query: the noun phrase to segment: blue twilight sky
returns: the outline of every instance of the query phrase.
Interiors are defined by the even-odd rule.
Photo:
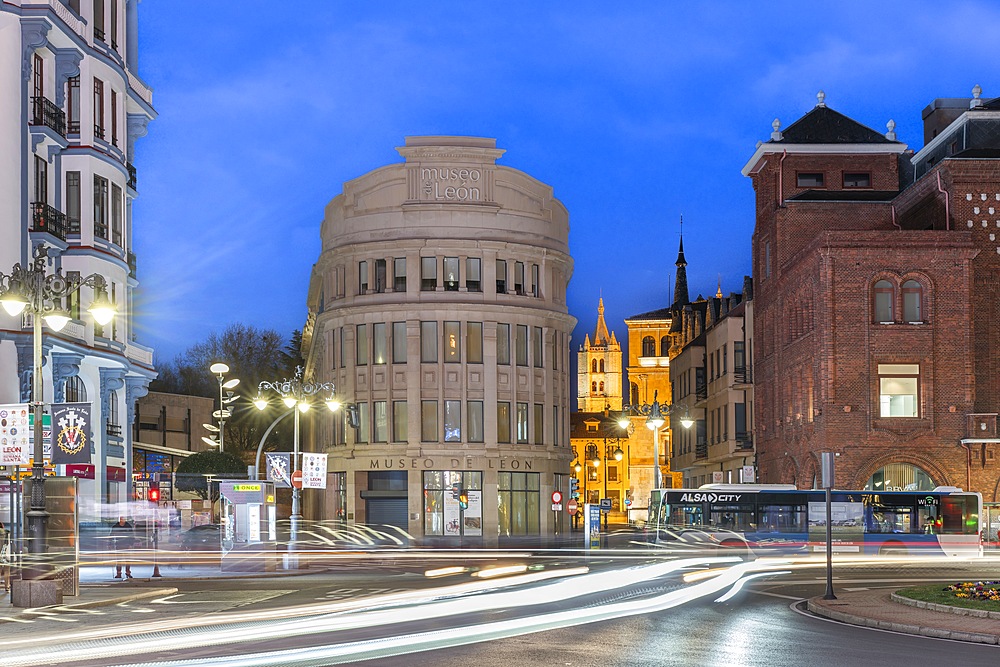
[[[821,88],[829,106],[883,133],[890,117],[900,139],[918,150],[922,143],[921,110],[936,97],[967,97],[978,82],[986,99],[1000,95],[995,45],[1000,29],[1000,4],[992,2],[852,1],[829,3],[721,1],[705,2],[403,2],[148,0],[140,4],[140,75],[153,89],[158,118],[137,145],[138,191],[134,212],[134,235],[142,293],[137,305],[140,342],[152,345],[164,361],[236,321],[289,333],[303,325],[308,277],[320,251],[319,230],[324,205],[341,191],[342,182],[402,158],[395,151],[409,134],[493,136],[506,152],[500,162],[548,183],[570,212],[570,244],[576,267],[569,289],[569,311],[579,319],[573,349],[595,327],[597,300],[603,294],[608,325],[624,338],[623,318],[670,304],[681,213],[691,296],[714,293],[720,274],[724,292],[738,291],[750,269],[750,240],[754,219],[753,190],[740,171],[777,116],[785,127],[812,108]]]

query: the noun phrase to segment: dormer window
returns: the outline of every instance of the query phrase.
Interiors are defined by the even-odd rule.
[[[797,186],[803,188],[821,188],[825,187],[825,180],[823,172],[799,172],[797,175]]]

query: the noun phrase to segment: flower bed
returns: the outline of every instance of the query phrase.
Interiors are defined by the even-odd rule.
[[[952,593],[957,598],[975,600],[986,602],[1000,602],[1000,581],[979,581],[975,582],[964,582],[948,586],[941,590]]]

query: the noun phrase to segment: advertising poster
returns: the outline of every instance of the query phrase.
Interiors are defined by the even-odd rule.
[[[290,470],[291,453],[265,453],[266,475],[266,479],[274,483],[276,488],[287,488],[291,487]]]
[[[43,414],[43,460],[47,461],[51,459],[51,414]],[[28,413],[29,427],[29,435],[28,433],[29,444],[28,448],[29,456],[33,455],[34,449],[34,416],[30,409]]]
[[[52,419],[56,425],[55,434],[55,445],[52,449],[52,454],[50,459],[53,464],[79,464],[90,463],[92,444],[91,417],[91,403],[65,403],[52,405]]]
[[[302,488],[326,489],[327,467],[327,454],[311,453],[302,453]]]
[[[29,410],[27,404],[15,404],[11,405],[0,405],[0,465],[28,465],[30,457],[30,435]]]
[[[482,491],[478,490],[471,490],[467,492],[468,496],[468,508],[464,511],[463,516],[464,535],[469,536],[482,536]]]
[[[447,489],[444,494],[444,534],[447,536],[457,536],[461,535],[461,514],[459,502]]]
[[[588,548],[600,547],[601,521],[600,505],[588,503],[584,505],[584,531],[585,547]]]

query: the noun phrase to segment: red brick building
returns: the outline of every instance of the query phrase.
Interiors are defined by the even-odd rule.
[[[756,346],[754,350],[758,476],[763,483],[795,483],[802,489],[817,485],[820,452],[836,451],[838,488],[925,489],[946,484],[982,492],[985,501],[999,500],[1000,464],[997,413],[1000,409],[1000,121],[1000,99],[983,102],[976,88],[973,99],[937,99],[924,111],[925,147],[916,153],[895,139],[892,120],[883,135],[825,106],[822,93],[817,106],[783,131],[776,120],[770,140],[760,144],[744,169],[756,191],[756,226],[753,238]]]

